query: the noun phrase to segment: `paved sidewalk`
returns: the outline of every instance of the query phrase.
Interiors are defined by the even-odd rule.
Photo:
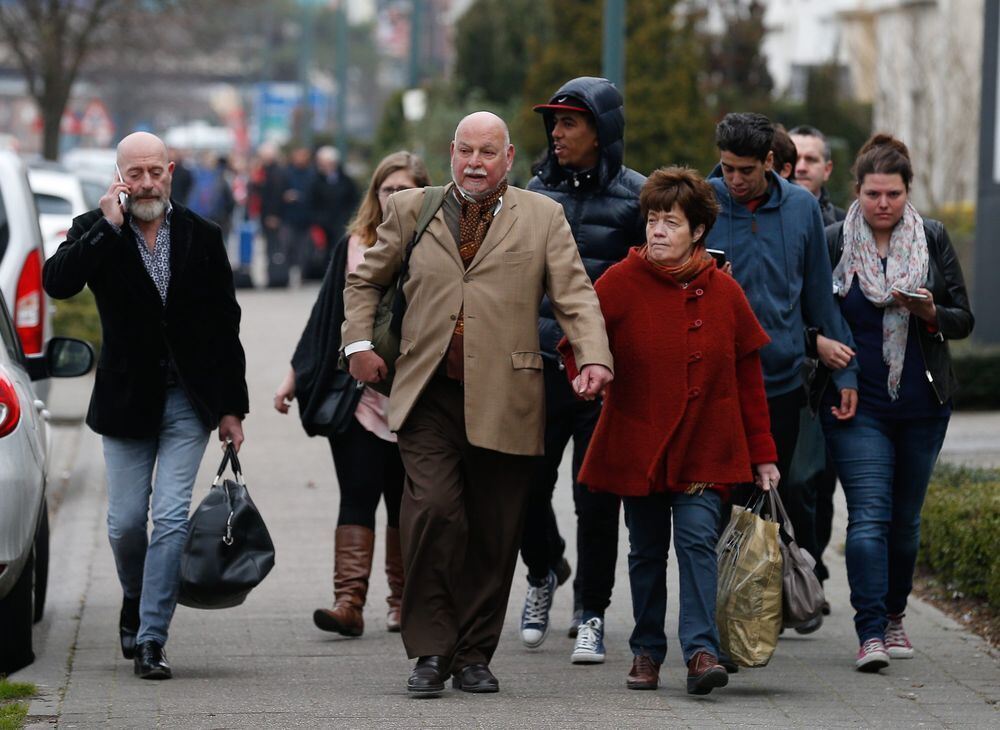
[[[80,435],[77,465],[53,524],[51,581],[47,616],[36,632],[38,661],[12,678],[38,682],[44,695],[31,704],[31,727],[307,728],[326,727],[721,727],[1000,727],[1000,658],[980,640],[930,606],[914,600],[906,624],[918,650],[914,660],[896,662],[880,675],[861,675],[852,668],[856,649],[843,562],[843,505],[829,557],[833,578],[827,583],[833,614],[819,632],[807,637],[786,634],[768,668],[739,671],[728,687],[701,698],[685,695],[683,667],[676,644],[676,572],[670,574],[670,650],[659,692],[629,692],[623,684],[631,661],[626,640],[631,626],[624,526],[621,531],[616,591],[608,616],[607,663],[597,666],[574,666],[568,661],[572,643],[564,634],[572,602],[568,585],[555,594],[554,629],[541,649],[530,651],[521,646],[516,629],[525,587],[523,567],[516,575],[503,639],[493,665],[503,687],[500,695],[472,696],[450,689],[437,701],[408,698],[404,686],[410,667],[398,636],[385,632],[385,595],[382,544],[377,550],[363,638],[336,639],[312,627],[311,612],[331,600],[332,546],[338,496],[327,442],[305,437],[294,414],[282,418],[269,405],[316,291],[310,288],[291,292],[241,292],[252,407],[242,459],[252,494],[269,524],[277,549],[277,567],[242,607],[216,612],[178,608],[168,648],[176,679],[166,682],[138,681],[117,648],[117,616],[121,597],[105,532],[103,470],[99,439],[86,430]],[[556,495],[560,525],[572,536],[572,503],[566,473]],[[203,464],[195,499],[205,494],[221,454],[213,444]]]

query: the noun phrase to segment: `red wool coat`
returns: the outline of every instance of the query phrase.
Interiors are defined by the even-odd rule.
[[[605,319],[616,371],[578,478],[592,490],[638,497],[661,491],[683,491],[693,483],[711,483],[719,487],[752,481],[751,464],[774,462],[776,458],[758,350],[769,342],[737,282],[711,265],[684,288],[648,262],[635,247],[624,260],[609,269],[595,284]],[[571,378],[576,375],[571,356],[568,362]]]

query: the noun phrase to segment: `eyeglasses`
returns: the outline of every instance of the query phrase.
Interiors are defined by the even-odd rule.
[[[398,186],[394,187],[382,186],[378,191],[379,197],[387,197],[395,193],[406,190],[410,189],[414,186]]]

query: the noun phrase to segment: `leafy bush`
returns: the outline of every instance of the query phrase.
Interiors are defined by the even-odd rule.
[[[94,297],[88,287],[78,294],[66,300],[54,301],[53,328],[53,335],[78,338],[89,342],[94,346],[95,352],[100,350],[102,339],[100,322]]]
[[[1000,350],[977,350],[960,353],[953,350],[953,365],[959,384],[959,391],[955,394],[953,402],[956,409],[967,410],[993,410],[1000,409]]]
[[[1000,542],[1000,469],[978,469],[940,464],[934,473],[923,509],[920,545],[920,561],[934,571],[947,584],[968,596],[985,599],[992,609],[1000,611],[1000,552],[995,548]]]

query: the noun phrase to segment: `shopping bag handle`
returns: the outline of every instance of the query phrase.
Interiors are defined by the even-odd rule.
[[[788,536],[792,542],[795,542],[795,536],[793,526],[782,501],[776,485],[772,485],[770,489],[766,492],[772,517],[775,522],[780,515],[781,520],[780,527]]]
[[[227,439],[225,451],[215,479],[212,486],[217,486],[226,470],[227,465],[231,465],[232,470],[238,484],[244,485],[241,466],[235,448],[231,439]]]

